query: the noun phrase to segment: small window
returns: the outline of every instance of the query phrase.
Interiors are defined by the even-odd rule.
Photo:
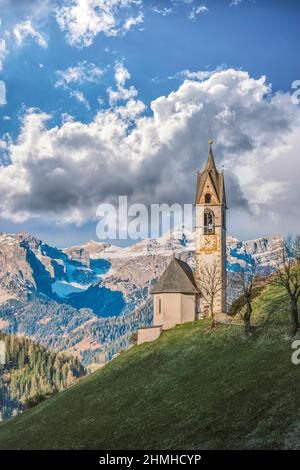
[[[211,196],[212,195],[208,193],[206,194],[205,195],[205,202],[206,204],[210,204],[212,199]]]
[[[159,298],[158,301],[158,313],[161,314],[161,298]]]

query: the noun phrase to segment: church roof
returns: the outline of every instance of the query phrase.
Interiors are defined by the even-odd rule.
[[[204,171],[212,171],[217,172],[217,168],[216,167],[212,150],[212,149],[211,145],[210,148],[208,158]]]
[[[197,186],[195,200],[195,204],[198,204],[201,196],[203,192],[205,183],[208,176],[211,181],[217,196],[220,204],[226,204],[225,192],[224,177],[223,171],[218,173],[215,163],[212,148],[210,143],[210,148],[208,158],[204,169],[202,172],[198,172],[197,179]]]
[[[192,270],[187,263],[183,261],[178,259],[174,256],[172,260],[166,269],[161,276],[157,283],[152,290],[150,294],[167,293],[177,293],[194,294],[198,293],[197,287]]]

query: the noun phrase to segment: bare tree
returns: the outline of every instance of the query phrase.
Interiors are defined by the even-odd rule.
[[[255,287],[259,287],[264,281],[264,277],[262,273],[259,261],[251,256],[246,247],[244,247],[242,254],[243,259],[235,275],[234,283],[236,284],[238,288],[243,294],[245,298],[246,307],[246,311],[242,316],[244,323],[245,328],[245,332],[248,336],[252,335],[252,326],[251,322],[252,308],[252,303],[254,296],[255,291]]]
[[[223,284],[222,274],[217,259],[212,263],[202,263],[200,270],[200,274],[198,283],[200,291],[202,296],[208,304],[210,309],[211,324],[211,328],[215,327],[214,305],[217,294],[222,290]]]
[[[291,323],[291,332],[293,336],[298,332],[299,328],[298,300],[300,296],[300,271],[297,265],[300,261],[300,234],[294,237],[290,236],[284,239],[284,240],[281,252],[277,262],[276,261],[277,273],[274,279],[274,283],[284,288],[288,295],[290,303]]]

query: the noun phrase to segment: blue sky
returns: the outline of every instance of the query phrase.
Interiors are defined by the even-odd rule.
[[[273,84],[266,100],[280,92],[290,95],[292,82],[300,78],[300,68],[298,46],[300,42],[300,4],[295,1],[245,0],[232,2],[228,0],[125,1],[122,7],[117,0],[106,2],[105,14],[110,16],[109,23],[86,31],[78,23],[72,31],[72,8],[83,7],[83,0],[48,2],[0,0],[1,37],[5,42],[0,79],[5,83],[6,95],[0,107],[0,138],[2,142],[2,166],[17,165],[12,146],[17,142],[27,113],[47,113],[51,115],[44,124],[45,129],[60,128],[72,115],[72,121],[89,125],[98,113],[109,110],[118,103],[123,106],[130,100],[144,103],[143,117],[152,117],[151,102],[179,90],[185,79],[203,83],[211,78],[209,73],[220,73],[229,69],[244,72],[258,82],[261,76],[266,76],[266,84]],[[81,216],[78,224],[74,218],[64,218],[63,212],[57,217],[47,212],[47,207],[23,209],[27,215],[14,216],[18,211],[15,206],[2,211],[2,231],[25,229],[58,245],[80,242],[87,238],[95,238],[95,222],[90,214]],[[249,223],[249,227],[239,227],[238,207],[232,221],[232,233],[243,238],[261,235],[259,221]],[[118,90],[116,71],[118,64],[128,73],[120,86],[127,89],[134,88],[131,96],[119,95],[112,104],[108,90]],[[86,0],[86,4],[93,4],[88,13],[97,14],[103,12],[101,0]],[[7,173],[4,178],[2,202],[17,196],[8,191]],[[254,218],[257,208],[248,193],[240,197],[250,203],[249,215]],[[213,119],[202,123],[203,135],[208,136],[214,125]],[[203,153],[208,140],[199,144],[199,166],[206,157]],[[265,234],[273,233],[271,221],[261,227]],[[40,176],[30,174],[23,186],[34,184],[32,179]],[[127,134],[138,124],[135,117],[127,130]],[[276,213],[276,200],[267,210],[272,214]],[[70,68],[75,69],[75,78],[69,82],[70,74]],[[288,142],[289,123],[285,122],[284,127]],[[183,189],[181,201],[186,202],[187,195]],[[250,158],[249,150],[244,147],[240,149]],[[178,172],[178,160],[171,163]],[[216,148],[225,155],[224,145]],[[264,111],[257,119],[267,119]],[[243,192],[243,186],[239,180],[239,192]],[[288,229],[297,230],[292,222]],[[99,170],[99,186],[102,177]],[[193,72],[203,73],[196,77]],[[248,210],[245,203],[243,213]],[[91,204],[97,205],[93,198]]]

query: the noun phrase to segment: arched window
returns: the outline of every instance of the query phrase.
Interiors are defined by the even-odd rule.
[[[215,217],[213,211],[209,209],[205,209],[204,214],[204,234],[214,234],[215,232]]]
[[[212,199],[211,196],[212,195],[208,193],[206,194],[205,195],[205,204],[210,204]]]

